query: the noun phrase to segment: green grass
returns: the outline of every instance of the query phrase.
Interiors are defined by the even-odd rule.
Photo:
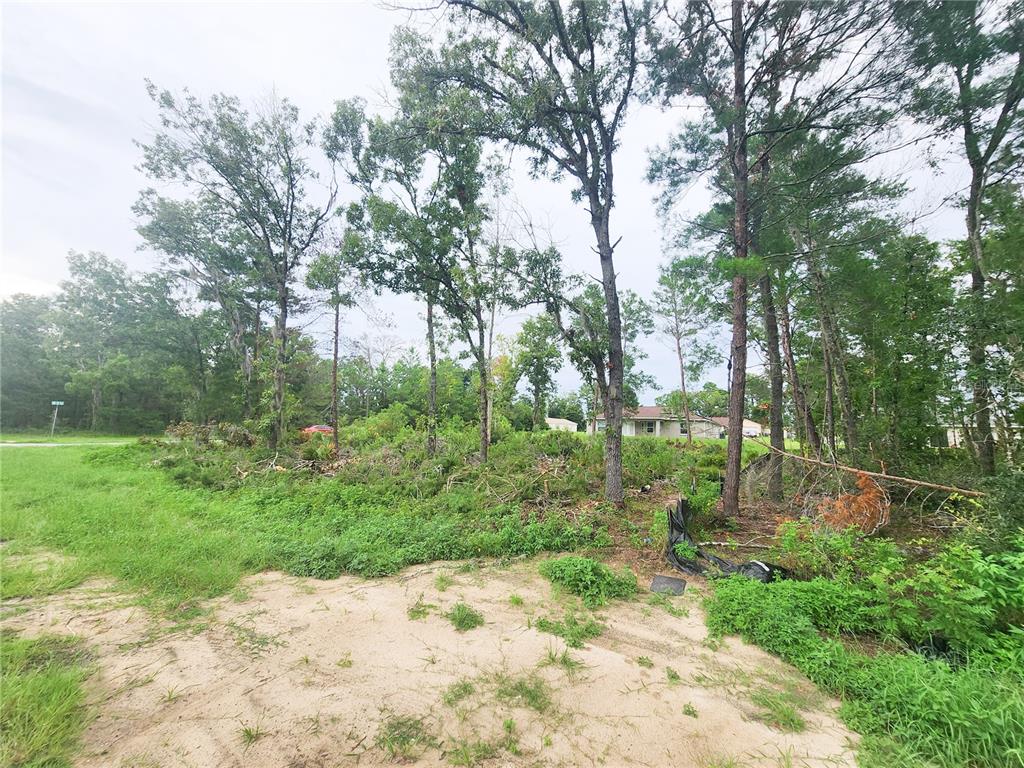
[[[528,708],[540,713],[548,711],[552,705],[551,692],[546,682],[539,676],[532,674],[514,677],[502,674],[496,678],[495,698],[510,706]]]
[[[400,759],[410,761],[419,757],[426,749],[438,746],[438,740],[430,732],[422,718],[407,716],[392,716],[383,723],[378,731],[375,741],[376,745],[386,751],[392,759]]]
[[[23,432],[8,432],[0,433],[0,443],[65,443],[88,442],[130,442],[135,440],[137,436],[129,435],[118,435],[77,431],[63,432],[59,430],[51,437],[48,430],[32,430]]]
[[[99,574],[120,579],[162,608],[191,608],[200,600],[229,593],[242,575],[272,568],[316,578],[333,578],[345,571],[370,576],[392,574],[408,564],[482,556],[530,555],[545,550],[571,549],[594,543],[603,533],[589,521],[579,525],[550,513],[541,520],[513,505],[478,505],[474,498],[454,492],[424,499],[409,498],[391,486],[355,485],[295,472],[268,473],[235,487],[217,488],[235,476],[233,465],[212,467],[144,444],[106,448],[5,449],[0,467],[0,536],[25,549],[36,547],[74,557],[76,578]],[[18,575],[19,591],[37,589],[47,579]],[[71,583],[67,573],[54,575],[50,581]],[[208,480],[214,487],[194,487]]]
[[[452,684],[447,688],[442,696],[443,703],[447,706],[454,706],[473,694],[476,688],[471,680],[462,680]]]
[[[454,605],[449,612],[445,614],[457,631],[464,632],[481,626],[485,623],[482,615],[470,606],[464,603],[460,602]]]
[[[585,641],[600,636],[605,627],[588,615],[580,615],[572,609],[567,609],[562,620],[545,617],[539,617],[534,624],[537,630],[557,636],[562,638],[570,648],[582,648]]]
[[[0,765],[30,768],[59,768],[70,765],[86,720],[84,681],[88,674],[88,657],[79,641],[72,638],[45,637],[30,639],[4,634],[0,641]]]
[[[13,598],[41,597],[54,594],[79,585],[87,577],[87,570],[75,561],[68,562],[37,560],[30,558],[22,560],[12,560],[5,554],[2,561],[2,578],[0,578],[0,598],[6,599]]]
[[[751,696],[751,702],[759,708],[758,718],[768,724],[780,730],[793,733],[805,731],[806,727],[806,722],[797,709],[792,697],[784,692],[767,689],[761,689],[754,692]]]

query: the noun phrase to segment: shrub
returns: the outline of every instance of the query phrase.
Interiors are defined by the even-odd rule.
[[[470,606],[464,603],[460,602],[455,604],[446,616],[455,628],[460,632],[464,632],[481,626],[485,623],[482,615]]]
[[[585,605],[592,607],[603,605],[611,598],[624,598],[634,596],[637,591],[636,576],[626,568],[617,575],[611,568],[590,558],[577,556],[568,556],[546,561],[540,565],[540,573],[550,581],[581,597]]]

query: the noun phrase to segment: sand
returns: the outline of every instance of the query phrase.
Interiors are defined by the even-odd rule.
[[[583,666],[573,670],[544,662],[566,649],[561,639],[531,627],[538,616],[561,617],[572,599],[555,593],[537,573],[535,560],[510,566],[442,564],[412,568],[395,577],[373,580],[349,577],[324,582],[267,572],[244,580],[234,595],[211,602],[209,616],[184,629],[169,627],[108,584],[95,581],[46,599],[7,602],[3,628],[28,634],[53,633],[78,635],[93,649],[96,670],[87,683],[94,717],[84,735],[78,766],[193,766],[302,767],[473,764],[492,766],[854,766],[856,738],[835,719],[835,702],[822,696],[792,668],[737,639],[709,643],[699,605],[699,586],[673,602],[689,614],[676,617],[645,600],[617,602],[598,611],[606,632],[569,655]],[[750,696],[762,689],[788,690],[799,698],[807,728],[788,734],[764,722]],[[422,734],[403,756],[389,753],[384,734],[410,718]],[[484,615],[484,626],[458,633],[443,614],[461,600]],[[551,700],[540,712],[501,691],[520,680]],[[458,682],[469,682],[473,693],[446,705],[444,693]],[[409,608],[418,602],[432,606],[423,618],[410,619]],[[450,575],[453,583],[442,591],[435,582],[439,575]]]

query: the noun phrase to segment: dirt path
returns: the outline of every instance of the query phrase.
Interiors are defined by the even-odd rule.
[[[569,656],[583,665],[576,670],[545,662],[565,649],[563,640],[532,628],[539,616],[563,617],[565,604],[537,574],[535,562],[505,568],[490,566],[462,573],[452,564],[415,567],[395,577],[370,581],[351,577],[319,582],[270,573],[247,579],[233,597],[217,600],[207,625],[163,634],[148,613],[96,583],[49,598],[8,605],[4,628],[29,634],[64,633],[84,637],[96,654],[97,673],[90,678],[90,698],[98,713],[85,735],[79,766],[263,766],[314,767],[394,764],[386,748],[412,736],[408,761],[417,765],[568,766],[854,766],[853,736],[834,719],[834,707],[794,671],[763,652],[734,640],[709,644],[695,593],[675,600],[689,615],[676,617],[644,600],[615,604],[599,612],[606,632]],[[807,730],[787,734],[763,722],[750,696],[779,689],[801,703]],[[442,614],[461,599],[483,614],[486,625],[460,634]],[[430,606],[424,618],[410,618],[409,608],[417,604]],[[453,583],[442,591],[435,580],[449,574]]]

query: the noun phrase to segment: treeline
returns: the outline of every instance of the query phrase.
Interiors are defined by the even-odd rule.
[[[606,497],[622,502],[622,412],[651,381],[641,370],[645,337],[657,331],[670,339],[679,363],[679,390],[664,399],[686,419],[695,408],[693,384],[714,362],[728,362],[728,443],[724,512],[737,511],[743,416],[768,421],[772,446],[782,450],[788,428],[814,456],[865,466],[909,464],[939,444],[946,428],[957,428],[982,474],[1019,461],[1024,385],[1021,157],[1024,85],[1024,17],[1019,2],[814,3],[810,2],[535,3],[447,0],[447,22],[431,37],[403,27],[392,37],[392,108],[372,115],[360,100],[341,100],[326,120],[305,121],[287,100],[270,99],[251,112],[229,95],[203,99],[150,86],[159,129],[141,144],[142,168],[154,182],[134,207],[144,239],[166,258],[159,274],[130,279],[159,293],[152,306],[188,295],[167,345],[126,300],[126,320],[88,331],[51,375],[92,399],[75,407],[93,423],[131,401],[161,420],[181,397],[167,371],[181,371],[179,387],[192,387],[196,419],[227,415],[257,424],[272,448],[324,397],[311,391],[327,380],[329,421],[411,399],[387,391],[416,388],[430,452],[444,411],[469,418],[468,402],[450,400],[454,380],[474,393],[480,458],[485,462],[499,416],[526,425],[508,381],[527,390],[531,425],[543,422],[559,362],[567,358],[584,380],[576,405],[605,414]],[[648,178],[659,187],[669,254],[650,296],[617,287],[615,166],[624,126],[638,104],[685,107],[686,121],[651,154]],[[412,296],[423,307],[425,381],[395,364],[387,387],[343,353],[344,309],[383,289]],[[536,173],[570,181],[573,199],[592,225],[595,280],[564,272],[561,254],[521,215],[509,218],[507,166],[494,153],[515,148]],[[931,243],[900,210],[910,182],[878,173],[882,158],[931,152],[968,182],[935,206],[962,206],[966,237],[957,243]],[[315,303],[334,317],[334,353],[328,377],[293,321]],[[524,309],[535,315],[516,338],[515,373],[501,371],[495,319]],[[679,203],[698,179],[710,185],[714,204],[698,217],[681,218]],[[88,265],[81,262],[53,309],[76,328],[75,287]],[[166,381],[150,403],[131,393],[158,370]],[[752,345],[766,362],[762,380],[747,377]],[[782,461],[775,460],[770,495],[783,493]],[[728,328],[728,350],[717,351],[709,330]],[[464,352],[469,366],[441,363],[451,348]],[[103,387],[89,377],[108,370]]]

